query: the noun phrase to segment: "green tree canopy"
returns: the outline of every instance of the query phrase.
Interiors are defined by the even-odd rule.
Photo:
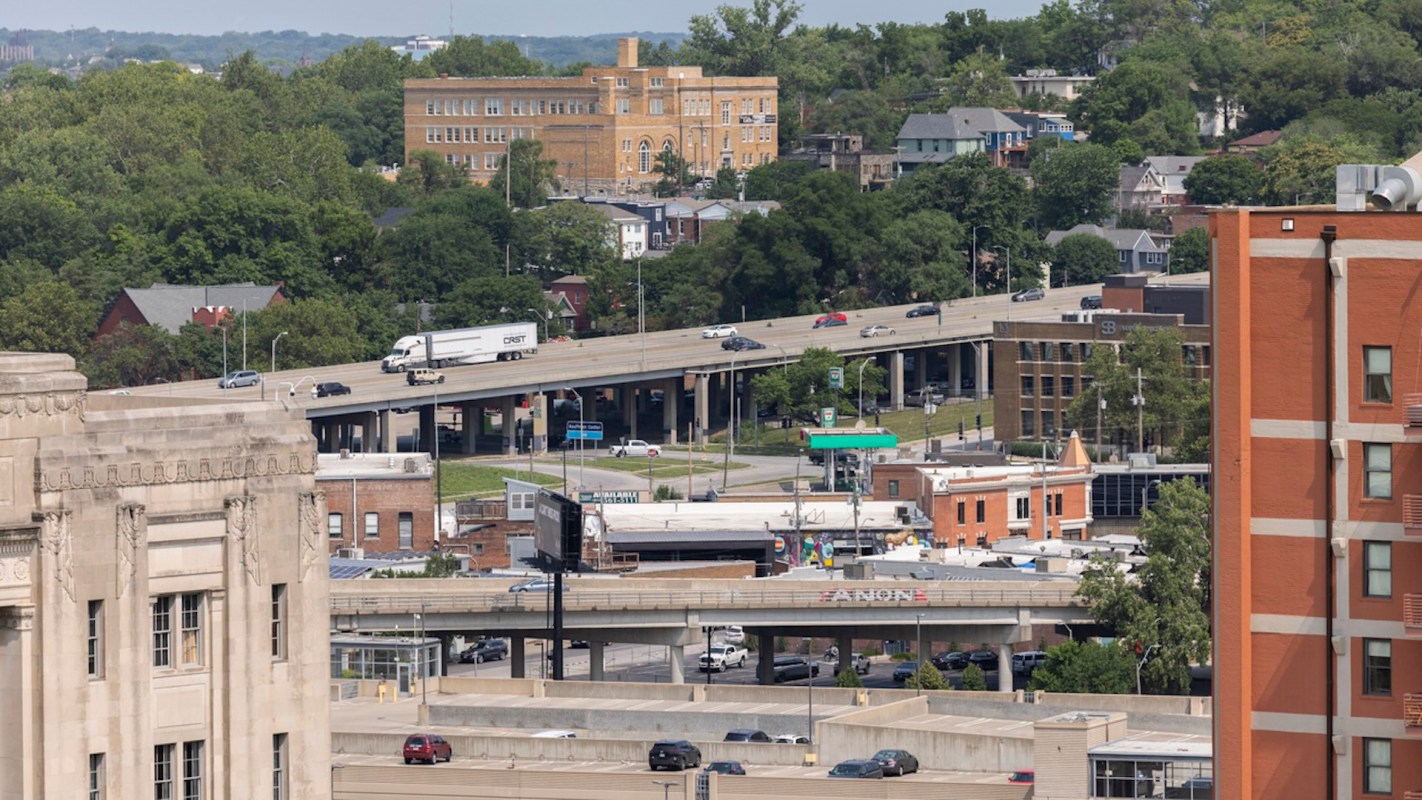
[[[1114,245],[1102,237],[1087,233],[1080,233],[1066,236],[1052,250],[1051,274],[1059,286],[1078,285],[1101,282],[1106,275],[1113,274],[1119,270],[1118,255]]]
[[[1030,684],[1031,690],[1064,693],[1127,694],[1135,691],[1135,659],[1119,644],[1082,643],[1070,641],[1047,649],[1047,662],[1033,671]]]
[[[43,280],[27,284],[23,289],[0,304],[0,347],[6,350],[51,353],[82,353],[86,351],[91,337],[98,325],[98,307],[80,298],[73,287],[57,281]]]
[[[842,413],[850,413],[860,393],[860,360],[847,364],[842,357],[826,349],[813,347],[805,349],[800,361],[779,369],[768,370],[752,378],[750,382],[761,407],[778,407],[779,413],[813,423],[820,408],[835,407]],[[865,398],[875,398],[882,394],[885,370],[871,363],[864,367],[862,393]],[[844,371],[844,390],[828,389],[830,367],[841,367]]]
[[[1205,205],[1236,205],[1256,202],[1263,182],[1263,173],[1251,158],[1239,155],[1226,155],[1207,159],[1196,164],[1182,183],[1192,202]]]
[[[1202,272],[1209,270],[1209,245],[1208,230],[1203,227],[1196,227],[1177,235],[1171,245],[1169,256],[1170,261],[1169,265],[1171,274]]]
[[[509,200],[515,207],[528,209],[545,205],[549,195],[557,193],[561,187],[556,175],[557,160],[543,158],[543,143],[535,139],[515,139],[509,143],[509,153],[507,159],[511,164],[513,178],[509,188]],[[505,159],[501,159],[498,170],[489,182],[489,189],[500,196],[504,194],[510,166]]]
[[[1031,164],[1035,184],[1034,195],[1038,218],[1044,230],[1066,230],[1080,223],[1100,224],[1113,210],[1115,193],[1119,184],[1119,165],[1111,149],[1095,144],[1075,144],[1047,150]]]

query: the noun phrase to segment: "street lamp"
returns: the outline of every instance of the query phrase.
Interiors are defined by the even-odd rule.
[[[812,662],[808,684],[807,738],[809,746],[813,746],[814,742],[813,711],[813,690],[815,674],[814,666]],[[809,637],[803,637],[806,644],[807,659],[812,657],[811,650],[812,639]]]
[[[1137,665],[1136,671],[1137,685],[1137,695],[1143,694],[1142,687],[1141,671],[1153,651],[1161,646],[1160,643],[1154,643],[1141,654],[1141,658]]]
[[[548,316],[546,312],[542,314],[536,310],[528,307],[527,311],[535,315],[536,320],[540,318],[544,325],[544,340],[545,342],[549,340],[549,325]]]
[[[276,372],[275,363],[276,350],[277,342],[284,336],[288,335],[288,331],[283,331],[276,336],[272,341],[271,364],[271,374]]]
[[[730,400],[728,409],[729,419],[726,448],[723,460],[723,492],[727,490],[728,480],[729,461],[734,447],[734,437],[736,421],[736,411],[737,397],[735,375],[735,363],[738,352],[732,351],[729,376],[730,389],[729,396]]]
[[[863,402],[863,375],[865,367],[869,364],[869,359],[866,357],[862,362],[858,371],[858,398],[857,417],[862,419],[864,411]]]
[[[1139,516],[1143,517],[1143,515],[1148,508],[1148,493],[1151,486],[1161,484],[1160,480],[1156,479],[1148,482],[1143,486],[1141,496],[1141,503]]]
[[[669,796],[669,789],[673,787],[680,787],[681,783],[674,781],[653,780],[652,782],[654,785],[662,787],[664,792],[664,800],[666,800]]]
[[[978,225],[973,227],[972,234],[972,251],[970,255],[972,274],[973,297],[976,298],[977,281],[976,283],[977,261],[977,231],[979,228],[990,229],[989,225]]]
[[[1004,252],[1006,256],[1006,284],[1009,303],[1007,314],[1008,321],[1010,318],[1012,297],[1011,282],[1010,253],[1010,246],[994,246],[993,250],[1000,250]]]
[[[785,350],[780,345],[772,343],[775,348],[780,351],[782,358],[782,366],[784,374],[788,375],[788,356]]]
[[[921,626],[925,614],[921,612],[916,614],[916,641],[917,671],[915,676],[916,692],[916,696],[921,696],[922,684],[921,678],[923,669],[924,660]]]
[[[579,462],[579,483],[580,487],[585,485],[584,467],[583,438],[585,434],[584,425],[584,404],[583,399],[579,393],[571,387],[565,387],[565,391],[573,394],[577,399],[577,403],[579,415],[579,435],[578,440]]]

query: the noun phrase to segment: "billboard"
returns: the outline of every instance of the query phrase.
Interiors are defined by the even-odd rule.
[[[582,509],[580,504],[548,489],[540,489],[535,497],[534,512],[534,541],[536,551],[551,562],[553,570],[561,570],[577,566],[581,554],[582,536]]]

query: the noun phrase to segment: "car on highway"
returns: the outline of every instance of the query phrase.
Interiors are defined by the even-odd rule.
[[[771,737],[762,730],[754,729],[737,729],[727,732],[723,740],[724,742],[732,742],[772,743]]]
[[[1011,302],[1024,302],[1041,300],[1045,298],[1045,293],[1043,289],[1039,287],[1034,287],[1025,289],[1011,295]]]
[[[737,330],[734,325],[726,324],[717,324],[701,330],[701,338],[705,339],[733,337],[737,335]]]
[[[414,368],[405,372],[407,385],[440,384],[445,382],[445,377],[443,373],[433,369],[427,368]]]
[[[906,406],[921,407],[927,404],[941,404],[946,400],[946,396],[942,392],[933,391],[931,387],[927,386],[918,391],[905,391],[903,401]]]
[[[936,316],[938,312],[938,307],[933,304],[923,304],[910,309],[905,315],[906,318],[912,318],[932,316]]]
[[[998,658],[997,654],[986,650],[979,650],[972,653],[968,656],[970,664],[977,665],[982,671],[997,671],[998,667]]]
[[[257,371],[251,370],[236,370],[230,372],[219,380],[218,386],[223,389],[238,388],[257,385],[261,379],[260,375]]]
[[[1080,308],[1084,310],[1097,309],[1102,308],[1102,295],[1088,295],[1081,298],[1080,304]]]
[[[650,444],[643,440],[633,439],[609,448],[609,454],[616,457],[632,456],[637,457],[657,457],[660,451],[658,446]]]
[[[553,579],[542,577],[536,577],[515,584],[510,587],[508,591],[513,593],[535,591],[553,592],[555,583]],[[568,591],[572,588],[565,582],[563,590]]]
[[[695,745],[686,740],[672,740],[668,739],[655,742],[650,749],[648,759],[650,769],[654,771],[662,768],[684,770],[690,767],[698,767],[701,763],[701,753]]]
[[[741,336],[733,336],[722,341],[721,347],[725,350],[737,351],[738,352],[751,350],[766,349],[765,345],[747,337]]]
[[[507,657],[508,649],[507,643],[501,639],[488,639],[477,642],[459,653],[459,663],[481,663],[494,660],[503,660]]]
[[[880,324],[875,324],[861,328],[860,335],[861,338],[875,338],[881,336],[895,335],[895,329],[889,326]]]
[[[843,326],[847,325],[847,315],[842,312],[830,312],[817,318],[812,327],[816,329],[826,327],[839,326]]]
[[[916,773],[919,768],[918,759],[906,750],[898,749],[881,749],[873,755],[872,759],[878,763],[886,776],[890,774],[901,776],[910,773]]]
[[[1009,783],[1024,784],[1035,784],[1035,770],[1018,770],[1010,774],[1008,781]]]
[[[917,673],[918,669],[918,661],[902,661],[895,669],[892,674],[892,679],[896,682],[903,682]]]
[[[339,382],[322,382],[315,385],[315,393],[318,398],[322,397],[339,396],[352,394],[349,386]]]
[[[940,670],[960,670],[966,668],[969,662],[968,654],[960,652],[954,651],[952,652],[942,652],[933,656],[931,660],[934,666]]]
[[[862,675],[870,673],[871,663],[867,657],[860,653],[852,653],[849,658],[848,666],[852,667],[855,672]],[[838,662],[835,667],[834,673],[837,677],[843,668]]]
[[[705,772],[713,772],[723,775],[747,775],[746,771],[743,765],[738,761],[713,761],[706,766],[703,770]]]
[[[853,759],[840,762],[829,771],[828,777],[837,778],[883,779],[884,775],[882,768],[877,761],[870,759]]]
[[[742,644],[745,640],[745,635],[743,627],[738,625],[730,625],[725,628],[721,635],[722,641],[728,644]]]
[[[772,737],[775,744],[783,744],[808,745],[810,742],[807,736],[795,734],[779,734]]]
[[[440,736],[427,733],[408,734],[403,746],[403,757],[406,764],[410,764],[417,760],[433,764],[442,759],[447,762],[452,759],[452,746]]]
[[[732,667],[745,668],[748,656],[747,650],[739,645],[725,644],[717,644],[709,647],[706,653],[699,657],[699,670],[704,671],[714,671],[723,672]]]
[[[773,666],[774,682],[778,683],[783,682],[808,678],[819,674],[819,663],[812,663],[801,657],[795,656],[781,656],[774,659]]]

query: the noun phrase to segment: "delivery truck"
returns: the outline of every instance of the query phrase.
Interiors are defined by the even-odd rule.
[[[530,322],[518,322],[452,330],[434,331],[399,338],[381,364],[382,372],[403,372],[409,369],[426,367],[440,369],[450,366],[519,359],[537,352],[537,324]]]

